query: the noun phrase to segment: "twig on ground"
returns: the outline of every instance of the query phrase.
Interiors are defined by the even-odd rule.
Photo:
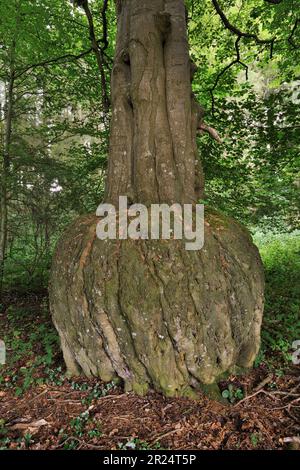
[[[264,386],[271,382],[273,378],[273,375],[269,375],[264,379],[252,390],[255,392],[263,388],[264,388]]]
[[[179,429],[174,429],[172,430],[171,430],[162,434],[161,434],[150,441],[151,444],[155,444],[156,443],[162,439],[169,436],[170,435],[179,431]]]
[[[256,396],[261,393],[262,393],[268,396],[274,400],[279,400],[279,399],[273,396],[272,393],[266,392],[265,390],[261,389],[254,393],[244,398],[234,405],[234,407],[236,407],[240,405],[242,403]]]

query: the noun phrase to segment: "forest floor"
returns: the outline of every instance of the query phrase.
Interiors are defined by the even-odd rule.
[[[273,449],[300,448],[300,367],[293,364],[294,342],[300,339],[300,237],[298,233],[275,236],[263,234],[255,236],[264,263],[266,278],[265,303],[261,348],[252,371],[245,376],[233,376],[219,384],[225,403],[213,401],[200,394],[197,401],[175,398],[165,398],[153,392],[142,398],[123,391],[121,385],[101,383],[97,380],[69,379],[65,376],[63,359],[60,351],[57,334],[51,322],[46,289],[35,288],[31,280],[26,286],[24,277],[19,284],[16,277],[14,291],[8,291],[0,307],[0,337],[6,344],[6,364],[0,367],[0,449],[230,449]]]
[[[96,380],[69,379],[64,376],[64,367],[55,332],[49,317],[46,292],[19,296],[10,294],[5,299],[0,317],[0,330],[7,344],[8,364],[0,369],[0,449],[7,449],[170,449],[281,449],[298,445],[300,429],[300,367],[291,364],[284,370],[270,367],[263,361],[245,376],[232,376],[225,382],[220,383],[220,387],[229,404],[222,404],[199,394],[199,401],[176,398],[165,398],[153,392],[142,398],[130,393],[124,393],[120,385],[100,383]],[[290,437],[294,443],[288,443]]]

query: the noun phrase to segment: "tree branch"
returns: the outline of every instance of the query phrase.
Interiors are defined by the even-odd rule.
[[[64,17],[63,20],[76,25],[81,27],[85,29],[87,29],[87,25],[80,22],[74,19],[72,19]],[[57,19],[57,18],[61,20],[61,18],[60,16],[53,13],[52,12],[49,16]]]
[[[212,127],[207,125],[206,123],[202,122],[198,128],[200,131],[201,132],[206,132],[215,140],[219,143],[222,143],[222,141],[217,131],[213,128]]]
[[[254,40],[257,44],[273,44],[275,40],[275,38],[265,40],[260,38],[255,34],[242,31],[232,24],[230,22],[222,10],[217,0],[212,0],[212,2],[216,11],[220,17],[225,27],[232,33],[236,35],[241,38],[242,37]]]
[[[211,96],[212,102],[212,112],[214,112],[215,106],[214,93],[213,93],[218,84],[219,81],[223,74],[233,66],[237,64],[241,65],[245,68],[246,72],[246,79],[248,79],[248,66],[242,62],[240,57],[239,42],[241,38],[245,38],[254,40],[256,44],[270,45],[270,57],[272,60],[273,54],[274,44],[276,39],[275,37],[270,39],[262,39],[255,34],[246,32],[241,30],[231,23],[221,8],[217,0],[212,0],[213,5],[215,9],[226,29],[227,29],[233,34],[237,36],[237,39],[235,43],[236,55],[236,59],[226,66],[217,76],[216,80],[214,84],[209,90]],[[292,40],[293,35],[297,25],[296,23],[289,39],[290,43],[295,47],[296,47]],[[270,3],[277,4],[281,3],[282,0],[264,0]]]
[[[102,103],[105,114],[108,114],[110,107],[110,101],[108,96],[107,87],[107,82],[104,68],[104,64],[103,51],[100,47],[95,35],[95,31],[93,17],[91,11],[89,7],[88,0],[81,0],[79,4],[83,9],[86,15],[88,21],[91,45],[97,60],[98,68],[100,73],[101,79]],[[105,0],[102,11],[102,18],[104,18],[103,30],[103,34],[104,48],[106,48],[108,44],[107,39],[107,30],[106,11],[108,2],[109,1]]]
[[[212,113],[214,113],[215,109],[215,104],[214,93],[213,93],[217,86],[219,82],[219,81],[226,71],[227,71],[233,66],[237,64],[241,65],[245,70],[246,76],[246,80],[248,80],[248,66],[244,63],[241,60],[240,54],[239,43],[241,38],[239,35],[235,42],[236,58],[221,70],[217,76],[214,84],[209,90],[212,100]]]
[[[294,41],[293,36],[298,26],[299,23],[300,25],[300,19],[298,19],[296,20],[290,35],[288,38],[288,42],[292,45],[294,49],[299,49],[300,45],[297,45]]]
[[[104,0],[103,5],[103,7],[101,12],[103,31],[103,36],[101,40],[101,41],[104,45],[103,44],[102,52],[103,52],[107,49],[108,45],[108,36],[107,23],[107,19],[106,15],[108,6],[108,0]]]
[[[67,54],[51,59],[46,60],[33,64],[30,65],[26,67],[16,74],[15,79],[19,78],[27,72],[33,69],[38,67],[51,65],[51,64],[67,60],[68,59],[73,60],[77,60],[87,55],[92,52],[92,48],[89,49],[84,51],[77,55],[71,54]]]

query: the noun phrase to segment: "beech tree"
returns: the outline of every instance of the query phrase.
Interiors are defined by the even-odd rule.
[[[212,386],[220,375],[236,367],[251,367],[259,349],[263,302],[263,275],[260,257],[247,231],[236,222],[210,210],[206,215],[204,250],[187,252],[183,240],[99,240],[96,236],[97,217],[93,215],[81,218],[66,230],[57,247],[51,277],[50,299],[54,322],[60,335],[64,356],[69,373],[99,376],[104,382],[119,377],[125,382],[125,389],[144,394],[151,386],[167,395],[194,395],[198,388]],[[109,163],[105,201],[117,206],[119,196],[128,196],[129,204],[142,203],[148,206],[154,203],[195,203],[203,194],[204,181],[196,144],[196,133],[203,120],[203,113],[192,92],[191,82],[196,69],[190,58],[187,36],[187,16],[184,0],[125,0],[116,2],[118,22],[117,42],[111,82],[112,117],[111,121]],[[81,3],[87,12],[87,1]]]
[[[106,160],[104,139],[110,122],[110,145],[104,202],[117,205],[119,196],[127,196],[130,204],[177,203],[182,204],[208,200],[229,213],[236,213],[241,220],[248,212],[250,220],[258,203],[262,209],[255,214],[273,213],[279,200],[285,200],[284,212],[290,217],[291,200],[295,202],[294,189],[296,158],[296,105],[280,93],[285,81],[297,80],[296,58],[299,47],[299,0],[248,2],[242,5],[230,0],[206,0],[199,2],[178,0],[136,1],[81,0],[74,3],[49,0],[3,2],[3,15],[11,26],[9,35],[5,23],[1,29],[1,82],[9,98],[10,70],[14,72],[10,119],[6,100],[2,123],[0,275],[7,256],[7,231],[21,206],[11,204],[21,186],[27,195],[33,193],[27,185],[29,174],[35,171],[35,191],[42,187],[47,200],[52,184],[63,189],[57,200],[66,221],[74,210],[80,214],[96,205],[102,196],[102,178]],[[58,244],[52,270],[50,293],[53,318],[61,337],[62,347],[69,372],[97,376],[104,380],[120,377],[128,390],[145,393],[150,386],[168,395],[194,394],[197,389],[213,385],[223,373],[252,365],[259,346],[263,299],[263,277],[260,258],[248,232],[235,221],[207,207],[205,215],[205,246],[198,252],[186,252],[184,240],[119,240],[99,241],[96,236],[97,216],[83,216],[69,227]],[[40,123],[36,129],[42,138],[29,149],[22,144],[24,159],[20,157],[20,135],[24,126],[17,123],[20,110],[27,120],[34,99],[42,92],[44,104],[42,113],[45,126]],[[263,76],[273,67],[281,74],[275,100],[266,86],[271,99],[254,100],[246,79],[257,67],[264,67]],[[62,140],[73,132],[94,137],[98,142],[97,150],[60,146],[60,161],[54,164],[53,142]],[[92,183],[80,166],[84,160],[84,167],[101,167],[97,185]],[[62,112],[69,114],[72,106],[74,125],[56,118]],[[84,108],[83,119],[74,119],[76,106]],[[248,96],[246,105],[238,99],[242,90]],[[43,146],[47,158],[38,165]],[[119,24],[115,46],[115,15]],[[45,185],[41,177],[45,169],[47,174]],[[205,191],[203,165],[208,183]],[[192,44],[189,53],[187,30]],[[270,186],[273,190],[270,211]],[[16,11],[21,11],[19,25]],[[113,65],[111,59],[113,48],[115,53]],[[293,143],[285,144],[289,135]],[[280,140],[280,156],[276,151]]]

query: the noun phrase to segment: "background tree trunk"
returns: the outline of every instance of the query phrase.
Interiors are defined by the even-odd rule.
[[[3,147],[3,159],[1,173],[1,195],[0,212],[1,216],[0,227],[0,300],[2,295],[5,259],[7,244],[8,216],[7,197],[8,199],[8,184],[10,161],[10,150],[12,126],[13,108],[14,75],[13,69],[11,66],[11,71],[5,103],[4,117],[5,127]]]

